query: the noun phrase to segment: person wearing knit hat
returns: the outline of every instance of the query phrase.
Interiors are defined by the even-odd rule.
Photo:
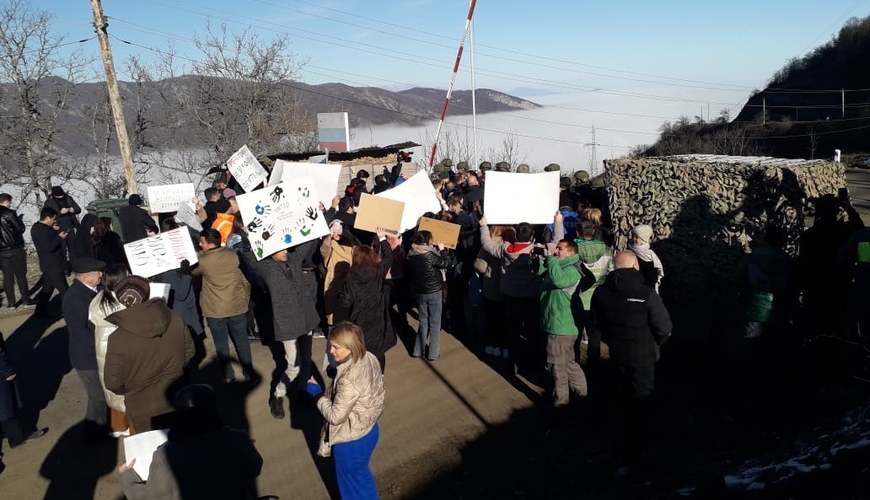
[[[177,312],[171,311],[162,298],[149,299],[150,289],[148,281],[139,276],[127,276],[118,282],[115,288],[116,299],[126,307],[109,315],[105,320],[118,326],[108,339],[104,370],[105,388],[114,393],[125,396],[126,412],[132,422],[132,427],[138,433],[150,431],[156,426],[155,417],[171,413],[174,409],[172,402],[173,387],[183,380],[185,367],[195,353],[193,339],[183,319]]]
[[[640,270],[644,277],[645,285],[655,289],[657,293],[664,274],[662,263],[654,251],[650,248],[650,244],[653,237],[653,229],[648,225],[642,224],[636,226],[632,229],[628,248],[637,255]]]
[[[131,194],[128,199],[128,206],[122,207],[118,210],[118,216],[121,232],[121,236],[124,242],[129,243],[143,239],[149,236],[149,233],[154,234],[159,232],[157,224],[148,212],[141,208],[142,202],[141,196],[137,194]]]

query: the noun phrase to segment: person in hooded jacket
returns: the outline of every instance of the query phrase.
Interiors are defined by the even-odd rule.
[[[184,321],[180,315],[170,310],[162,298],[149,299],[150,289],[148,282],[139,276],[128,276],[119,282],[116,288],[117,299],[126,308],[108,316],[107,320],[119,327],[109,338],[104,371],[105,385],[108,390],[125,396],[126,409],[136,432],[152,431],[152,419],[174,411],[170,396],[175,393],[173,386],[180,385],[184,375],[184,367],[194,355],[194,345]]]
[[[663,266],[658,256],[650,247],[651,240],[653,236],[653,229],[648,225],[637,225],[632,229],[628,247],[637,256],[639,264],[639,269],[644,278],[644,283],[648,286],[655,289],[658,294],[660,284],[664,274]]]
[[[385,370],[385,352],[398,342],[390,320],[389,299],[389,290],[384,284],[386,274],[392,266],[392,250],[383,229],[379,227],[376,233],[379,242],[378,250],[368,246],[358,246],[354,248],[351,266],[342,290],[337,297],[339,305],[348,310],[348,319],[362,328],[367,352],[371,352],[380,362],[382,374]]]
[[[406,268],[411,278],[411,288],[417,296],[419,323],[416,339],[412,355],[416,357],[422,357],[428,342],[428,348],[427,358],[432,362],[440,356],[440,340],[442,309],[442,291],[444,279],[443,271],[449,267],[452,259],[442,242],[434,242],[432,235],[429,231],[417,231],[412,240],[412,247],[407,259]]]
[[[79,257],[84,257],[97,258],[95,250],[91,243],[91,238],[94,232],[94,224],[98,219],[95,215],[88,213],[83,216],[78,226],[77,231],[79,237],[74,239],[73,246],[74,254]]]
[[[125,308],[118,300],[115,291],[119,282],[131,274],[125,265],[114,264],[105,268],[102,277],[102,288],[92,300],[88,310],[88,319],[95,327],[95,347],[98,373],[107,404],[110,409],[109,425],[113,438],[132,433],[132,423],[126,413],[126,408],[124,396],[116,394],[106,389],[105,380],[105,362],[109,336],[117,330],[117,326],[105,319],[110,315]]]
[[[131,194],[128,199],[128,205],[120,208],[118,211],[118,218],[124,242],[129,243],[149,237],[149,233],[155,234],[159,233],[159,228],[150,214],[140,207],[144,202],[139,194]]]

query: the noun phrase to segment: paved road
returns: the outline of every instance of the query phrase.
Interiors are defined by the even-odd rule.
[[[468,445],[490,431],[502,442],[512,437],[502,424],[531,406],[541,390],[522,380],[500,374],[507,367],[487,364],[450,335],[444,335],[442,357],[434,364],[410,358],[402,343],[387,354],[387,408],[381,422],[381,439],[371,462],[383,499],[414,498],[421,487],[428,498],[446,498],[437,491],[458,476],[447,473],[461,463]],[[19,314],[0,318],[0,330],[8,340],[6,344],[20,370],[20,379],[27,407],[39,410],[38,425],[51,427],[46,437],[14,450],[4,449],[6,469],[0,476],[2,498],[40,499],[120,499],[114,468],[124,459],[121,442],[86,446],[79,439],[79,423],[86,409],[82,386],[66,360],[66,333],[62,322],[50,324]],[[330,461],[312,455],[320,425],[311,410],[297,409],[289,419],[274,420],[267,409],[268,387],[265,383],[253,388],[240,385],[218,391],[226,424],[249,429],[265,462],[259,482],[260,492],[296,500],[339,498],[325,486],[332,483]],[[852,171],[848,177],[853,200],[865,219],[870,222],[870,171]],[[265,376],[274,365],[267,347],[254,346],[255,365]],[[212,351],[202,364],[201,379],[213,382],[219,380]],[[500,446],[489,439],[494,454],[510,452],[509,446]],[[465,498],[490,498],[486,491],[466,492]],[[517,456],[525,464],[547,457]],[[323,352],[325,342],[317,339],[314,352]],[[498,471],[493,471],[493,481],[498,481]]]

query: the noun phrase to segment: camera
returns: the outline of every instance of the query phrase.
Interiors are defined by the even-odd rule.
[[[547,254],[547,250],[544,246],[535,245],[532,249],[531,253],[533,256],[540,257],[545,257]]]

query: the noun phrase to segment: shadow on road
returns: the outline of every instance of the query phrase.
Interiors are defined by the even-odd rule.
[[[40,468],[40,475],[50,481],[43,500],[92,500],[95,496],[97,484],[101,477],[113,472],[122,459],[118,455],[116,441],[83,442],[83,423],[81,422],[66,430],[46,457]]]

